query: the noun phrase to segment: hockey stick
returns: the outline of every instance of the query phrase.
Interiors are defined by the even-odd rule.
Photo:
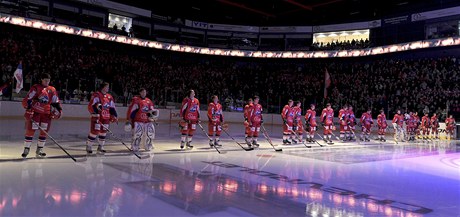
[[[251,151],[255,149],[252,147],[244,148],[246,147],[244,147],[231,136],[226,130],[222,128],[223,131],[235,142],[243,149],[246,151]]]
[[[360,140],[356,135],[353,129],[349,126],[348,126],[353,135],[356,139],[356,143],[357,141],[358,145],[361,145],[360,141],[358,140]]]
[[[316,133],[320,138],[320,139],[324,141],[324,139],[320,134],[316,132]],[[322,147],[324,147],[324,145],[320,145],[320,143],[315,140],[315,142],[316,142]],[[328,144],[327,141],[326,144]]]
[[[200,128],[203,132],[208,138],[210,140],[212,140],[210,137],[205,131],[203,127],[200,123],[197,123]],[[215,146],[217,145],[213,145],[213,146],[219,154],[224,154],[228,152],[225,151],[221,151]]]
[[[274,150],[278,152],[282,151],[282,149],[277,149],[273,144],[263,124],[262,123],[261,127],[263,131],[264,132],[262,132],[264,136],[269,143],[273,148]]]
[[[339,137],[336,136],[332,131],[331,129],[331,133],[335,138],[336,140],[340,141]]]
[[[39,124],[32,120],[32,124],[36,126],[52,140],[58,147],[62,150],[75,162],[83,162],[87,160],[87,158],[78,158],[78,159],[74,157],[65,150],[51,135],[46,132],[46,130],[39,126]]]
[[[295,135],[298,140],[299,138],[299,141],[302,141],[303,145],[308,148],[310,148],[312,147],[305,144],[305,143],[295,131],[291,129],[290,131]],[[288,124],[285,124],[288,128],[289,130],[289,128]]]
[[[318,141],[313,138],[310,138],[321,147],[325,147],[318,142]],[[305,132],[308,136],[309,133],[304,129],[302,129],[304,133]]]
[[[145,159],[150,158],[150,154],[144,155],[140,155],[126,145],[122,139],[117,137],[111,130],[107,128],[102,124],[101,125],[102,127],[112,135],[112,137],[120,142],[130,151],[138,158],[141,159]]]

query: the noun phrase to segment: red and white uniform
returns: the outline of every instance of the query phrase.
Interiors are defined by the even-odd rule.
[[[416,119],[414,115],[409,115],[408,119],[406,119],[406,126],[407,130],[411,135],[415,135],[415,130],[417,126],[417,122]]]
[[[348,126],[348,120],[349,116],[348,114],[348,110],[344,109],[340,109],[339,112],[338,116],[340,127],[340,133],[343,137],[343,134],[347,131],[349,131]]]
[[[294,112],[293,108],[288,105],[285,105],[281,113],[281,116],[283,120],[283,134],[286,135],[290,135],[292,130],[294,118]]]
[[[386,118],[385,114],[379,114],[377,118],[378,131],[378,135],[385,135],[385,133],[387,126]]]
[[[309,109],[306,114],[305,116],[307,127],[309,129],[307,129],[310,135],[313,136],[316,130],[317,123],[316,122],[316,111],[314,110]]]
[[[182,135],[187,135],[191,137],[196,129],[196,124],[198,123],[200,116],[199,100],[196,98],[190,99],[192,98],[187,97],[183,100],[180,112],[180,117],[188,123],[183,127],[181,131]]]
[[[302,135],[303,133],[302,113],[302,110],[300,106],[295,106],[293,107],[294,119],[293,126],[295,127],[295,131],[298,135]]]
[[[22,102],[23,107],[26,109],[26,114],[27,118],[26,123],[25,142],[32,142],[35,131],[39,129],[37,125],[33,124],[32,121],[36,123],[43,129],[49,130],[52,118],[51,109],[52,104],[59,104],[60,102],[56,90],[53,86],[44,86],[40,84],[34,84]],[[44,132],[40,131],[39,142],[45,142],[47,137]]]
[[[404,121],[404,115],[402,114],[395,114],[393,119],[392,122],[392,123],[396,123],[396,125],[400,127],[402,129]]]
[[[90,133],[93,137],[97,135],[106,133],[106,127],[108,129],[111,118],[117,117],[115,110],[115,104],[112,96],[107,93],[105,94],[99,91],[93,93],[88,105],[88,110],[91,115],[91,120]]]
[[[321,121],[324,125],[324,135],[331,135],[332,133],[333,128],[333,124],[334,112],[332,108],[330,109],[324,108],[322,111],[321,117]]]
[[[127,115],[127,121],[129,121],[133,127],[133,137],[132,150],[138,150],[141,145],[142,138],[145,136],[145,140],[144,149],[149,150],[153,146],[152,141],[155,137],[155,130],[154,126],[152,122],[149,118],[149,116],[153,116],[152,112],[154,111],[154,105],[152,101],[148,98],[142,98],[139,96],[135,96],[128,108]]]
[[[423,116],[422,119],[422,124],[421,122],[423,134],[424,136],[428,136],[430,132],[431,121],[429,117],[427,116]]]
[[[453,118],[448,118],[445,120],[446,128],[446,133],[451,135],[452,136],[453,136],[455,123],[455,119]]]
[[[260,127],[263,121],[262,112],[263,111],[262,108],[261,104],[254,104],[254,105],[250,107],[249,113],[248,120],[250,127],[251,130],[249,136],[252,137],[258,137],[258,134],[260,130]]]
[[[350,130],[354,130],[355,128],[356,123],[356,119],[355,115],[353,111],[349,109],[348,112],[349,129]]]
[[[208,111],[207,115],[209,120],[208,125],[208,131],[210,136],[214,135],[214,132],[216,136],[220,136],[222,130],[221,123],[223,123],[223,119],[222,104],[218,103],[211,102],[208,106]]]
[[[414,114],[413,116],[415,121],[415,133],[416,135],[420,135],[420,127],[421,121],[420,123],[420,118],[419,116]]]
[[[251,103],[246,105],[245,104],[244,110],[244,114],[243,112],[245,123],[244,121],[245,125],[245,134],[246,136],[250,134],[251,129],[250,128],[248,118],[249,120],[249,112],[251,108],[254,105]]]
[[[127,112],[127,120],[132,122],[149,123],[150,123],[149,117],[149,113],[153,111],[154,109],[154,105],[152,101],[148,98],[147,97],[142,99],[142,98],[137,96],[132,99],[132,101]]]
[[[431,133],[436,135],[436,137],[438,136],[438,132],[439,124],[438,116],[432,116],[431,119],[431,129],[432,129]]]
[[[373,120],[371,114],[370,114],[366,112],[364,113],[363,113],[361,117],[360,122],[362,126],[362,132],[368,134],[370,134],[372,125],[373,124]]]

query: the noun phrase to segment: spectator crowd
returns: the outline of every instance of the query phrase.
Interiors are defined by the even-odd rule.
[[[448,56],[432,58],[407,58],[387,56],[375,56],[370,58],[305,60],[293,59],[260,59],[212,56],[164,51],[127,45],[15,26],[0,24],[0,79],[0,86],[10,83],[18,63],[22,61],[25,81],[24,90],[28,90],[32,84],[37,82],[39,74],[46,72],[51,74],[52,82],[65,102],[87,101],[99,82],[106,81],[111,84],[111,91],[118,102],[126,104],[141,86],[148,90],[156,105],[161,106],[181,102],[188,89],[195,89],[198,97],[202,104],[209,102],[212,95],[218,95],[226,110],[240,110],[246,99],[256,94],[260,96],[262,104],[268,112],[279,112],[288,99],[301,100],[305,111],[310,103],[318,104],[318,110],[327,102],[332,103],[337,111],[343,104],[351,104],[358,115],[371,106],[374,117],[382,107],[389,114],[393,114],[396,109],[444,113],[448,111],[459,117],[460,111],[460,90],[459,86],[460,64],[456,57]],[[328,90],[328,97],[323,99],[325,68],[331,74],[332,83]],[[337,49],[337,45],[333,45],[331,49]]]

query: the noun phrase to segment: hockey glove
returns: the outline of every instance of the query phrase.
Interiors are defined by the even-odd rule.
[[[32,120],[34,113],[34,111],[32,110],[26,110],[24,116],[24,118],[28,121]]]

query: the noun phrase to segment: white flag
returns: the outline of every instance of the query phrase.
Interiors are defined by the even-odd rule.
[[[22,65],[20,62],[17,68],[14,73],[14,76],[16,80],[16,87],[15,92],[17,93],[21,92],[20,91],[23,87],[23,80]]]

